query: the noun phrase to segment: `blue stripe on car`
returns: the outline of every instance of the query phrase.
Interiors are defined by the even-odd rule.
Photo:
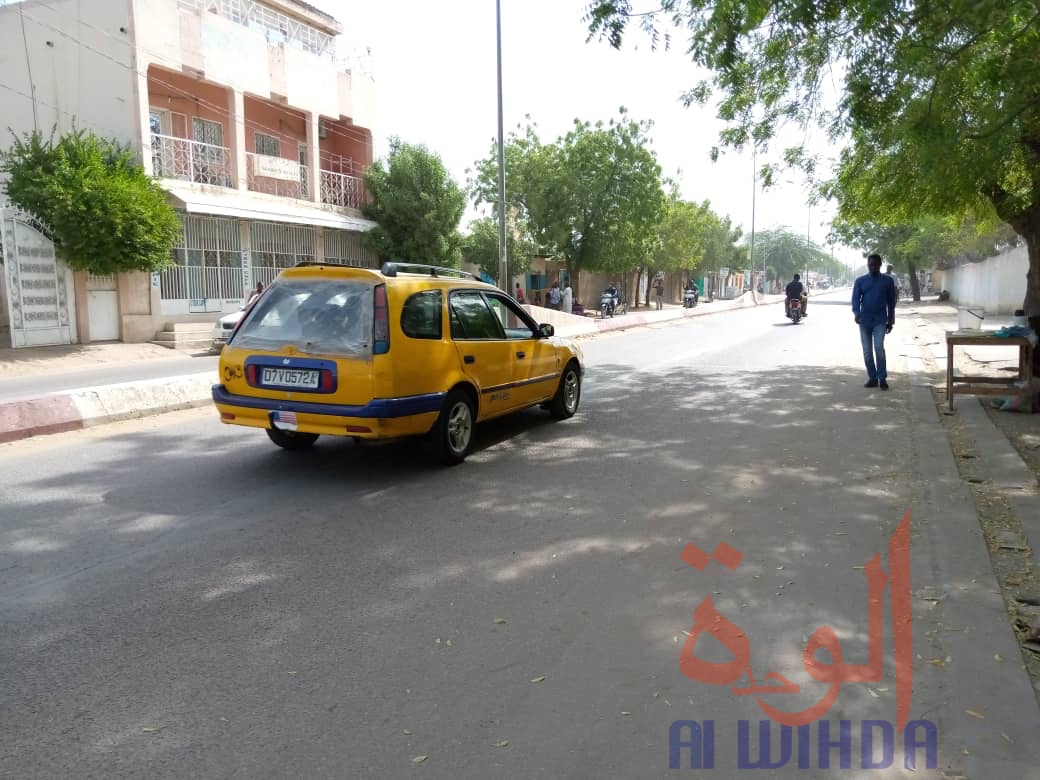
[[[366,405],[350,405],[328,404],[257,398],[230,394],[223,385],[214,385],[211,390],[214,403],[265,410],[291,411],[301,413],[360,418],[396,418],[431,412],[439,412],[443,406],[446,393],[434,393],[396,398],[374,399]]]

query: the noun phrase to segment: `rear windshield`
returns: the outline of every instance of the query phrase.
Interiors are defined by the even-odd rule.
[[[231,341],[238,348],[276,351],[286,345],[292,345],[302,353],[329,355],[370,356],[373,325],[373,284],[361,281],[308,279],[282,280],[273,284],[249,314]]]

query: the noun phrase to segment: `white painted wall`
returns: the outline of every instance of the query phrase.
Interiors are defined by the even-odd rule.
[[[1026,277],[1028,269],[1028,255],[1026,246],[1022,246],[981,262],[964,265],[954,269],[939,272],[939,289],[949,291],[952,302],[962,306],[980,306],[989,314],[1009,314],[1022,307],[1026,290]]]
[[[128,4],[121,2],[84,2],[80,0],[47,0],[46,4],[29,0],[24,3],[0,6],[0,149],[10,145],[9,127],[20,135],[34,129],[31,75],[36,97],[36,126],[47,135],[56,126],[59,133],[70,130],[74,124],[102,136],[128,141],[135,139],[134,116],[131,109],[132,81],[130,29]]]

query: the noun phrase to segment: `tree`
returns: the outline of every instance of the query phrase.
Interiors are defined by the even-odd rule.
[[[571,131],[551,145],[543,144],[530,123],[522,133],[512,132],[505,144],[507,207],[515,209],[538,250],[563,259],[570,271],[595,270],[618,273],[646,266],[655,248],[656,230],[664,208],[659,166],[649,147],[648,132],[652,123],[631,121],[623,108],[619,119],[604,124],[575,121]],[[497,157],[493,148],[491,156],[476,163],[476,176],[471,185],[475,203],[497,205]]]
[[[1032,0],[951,0],[939,4],[889,0],[795,0],[785,3],[751,0],[661,0],[661,14],[688,30],[692,60],[714,72],[714,85],[723,92],[719,115],[729,123],[721,138],[723,145],[766,144],[786,119],[805,126],[816,120],[846,142],[832,194],[838,196],[843,220],[910,225],[921,214],[945,215],[975,212],[987,204],[1025,240],[1030,258],[1024,289],[1024,307],[1034,329],[1040,331],[1040,106],[1035,85],[1040,84],[1040,13]],[[629,0],[596,0],[588,10],[589,34],[604,36],[617,48],[633,12]],[[789,149],[784,158],[812,172],[815,162],[801,149]],[[685,97],[690,102],[705,102],[713,90],[702,82]],[[825,101],[824,83],[837,86],[833,106]],[[643,17],[644,25],[656,34],[656,16]],[[1040,373],[1040,355],[1033,369]]]
[[[12,202],[43,220],[51,230],[57,253],[71,268],[101,275],[134,270],[158,271],[172,264],[172,249],[182,227],[159,184],[148,178],[130,150],[113,140],[104,140],[91,133],[75,129],[55,141],[53,134],[46,141],[39,131],[16,138],[10,149],[0,154],[0,171],[8,175],[7,193]]]
[[[457,268],[460,264],[462,240],[458,229],[466,204],[465,194],[448,173],[440,157],[423,146],[404,143],[396,136],[390,139],[390,151],[385,161],[378,161],[365,172],[364,179],[370,198],[362,207],[363,215],[378,225],[363,235],[366,245],[382,257],[397,261],[421,263]]]
[[[1000,253],[1014,245],[1016,237],[1008,225],[1002,223],[991,213],[990,217],[979,220],[948,217],[921,216],[913,224],[881,225],[870,223],[850,223],[839,220],[833,224],[834,235],[845,243],[868,252],[879,252],[898,269],[906,271],[909,275],[913,300],[921,300],[917,272],[918,267],[948,268],[966,262],[977,262]]]
[[[469,233],[462,239],[462,258],[466,261],[477,265],[485,275],[496,279],[500,276],[498,222],[490,218],[480,218],[469,224]],[[507,255],[510,276],[525,272],[530,266],[530,259],[534,251],[533,244],[524,237],[524,231],[507,231]],[[500,281],[501,289],[506,289],[507,281]]]

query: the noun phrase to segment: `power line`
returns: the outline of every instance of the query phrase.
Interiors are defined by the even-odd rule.
[[[25,52],[27,72],[28,76],[31,95],[30,99],[32,103],[34,130],[39,131],[38,122],[36,100],[35,95],[36,91],[34,81],[32,75],[31,64],[27,39],[24,16],[24,8],[22,4],[19,4],[19,12],[23,42]]]

